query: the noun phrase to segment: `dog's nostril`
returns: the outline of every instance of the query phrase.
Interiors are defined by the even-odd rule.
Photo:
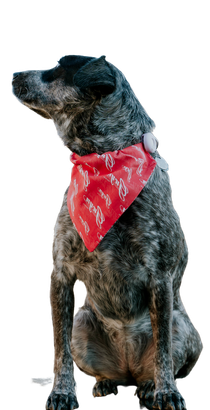
[[[17,72],[13,74],[13,79],[15,79],[17,77],[19,77],[17,76],[21,73],[19,72]]]

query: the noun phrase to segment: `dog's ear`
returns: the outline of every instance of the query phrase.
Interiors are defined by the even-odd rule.
[[[115,78],[108,64],[105,59],[105,56],[100,57],[100,58],[92,60],[86,64],[81,68],[80,68],[74,76],[74,84],[82,90],[90,89],[94,92],[99,93],[102,95],[106,95],[110,94],[114,91],[115,87]]]

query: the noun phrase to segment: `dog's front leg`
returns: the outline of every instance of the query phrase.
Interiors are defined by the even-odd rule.
[[[173,372],[172,347],[172,326],[173,304],[173,297],[171,276],[166,274],[160,278],[154,277],[152,274],[151,285],[149,290],[150,298],[150,302],[149,306],[155,349],[154,368],[155,390],[153,409],[164,410],[185,410],[185,405],[184,400],[178,391],[175,384]]]
[[[53,389],[48,399],[46,406],[46,410],[72,410],[79,407],[78,404],[75,392],[75,384],[73,372],[73,362],[70,347],[70,343],[73,319],[74,301],[73,286],[75,281],[68,279],[67,281],[66,277],[62,271],[58,273],[54,270],[51,280],[51,300],[54,336],[55,357],[54,368],[55,377]]]

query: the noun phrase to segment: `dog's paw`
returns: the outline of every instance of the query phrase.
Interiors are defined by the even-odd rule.
[[[100,381],[95,384],[93,388],[93,396],[95,397],[99,397],[108,395],[113,393],[113,394],[117,395],[118,391],[117,387],[114,381],[107,379],[106,380]]]
[[[170,391],[160,392],[159,390],[155,396],[155,401],[152,408],[155,410],[186,410],[186,408],[185,401],[177,390],[172,390]]]
[[[71,410],[76,409],[79,407],[76,396],[75,396],[71,394],[58,394],[54,392],[52,392],[49,397],[46,404],[46,410]]]
[[[154,400],[155,384],[153,380],[148,380],[150,381],[143,382],[137,386],[135,392],[134,391],[134,396],[139,396],[141,400]]]

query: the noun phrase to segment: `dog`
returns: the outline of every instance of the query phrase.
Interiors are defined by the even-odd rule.
[[[68,205],[68,189],[65,193],[61,210],[56,223],[53,250],[54,269],[51,278],[51,301],[55,352],[54,371],[55,375],[53,388],[46,405],[47,410],[70,410],[78,408],[73,369],[73,360],[84,373],[95,377],[96,383],[93,388],[93,396],[98,397],[118,392],[117,385],[135,385],[140,405],[150,409],[169,410],[185,410],[187,405],[176,387],[176,379],[186,377],[194,366],[202,350],[202,343],[199,335],[189,319],[181,300],[179,291],[183,274],[188,261],[188,250],[178,216],[173,207],[168,173],[157,165],[140,193],[115,222],[92,252],[87,249],[70,216]],[[13,74],[13,92],[20,102],[46,119],[53,119],[58,133],[66,146],[79,158],[91,155],[100,157],[109,152],[113,153],[141,143],[143,134],[152,132],[155,125],[136,97],[123,74],[103,56],[99,58],[79,56],[64,56],[54,68],[44,71],[27,71]],[[77,279],[83,281],[88,291],[84,305],[74,317],[74,284]],[[155,161],[156,151],[148,155]]]

